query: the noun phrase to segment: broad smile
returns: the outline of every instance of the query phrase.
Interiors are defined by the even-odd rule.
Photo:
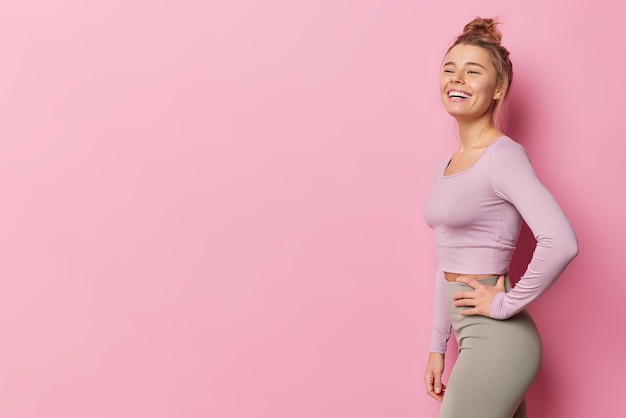
[[[452,89],[454,90],[449,90],[447,93],[447,97],[451,99],[455,99],[459,100],[466,99],[472,96],[472,95],[466,92],[459,90]]]

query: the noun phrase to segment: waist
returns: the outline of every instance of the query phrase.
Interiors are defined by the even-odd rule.
[[[437,258],[440,269],[445,272],[456,273],[502,273],[508,271],[511,261],[514,247],[482,245],[478,244],[450,245],[437,244]]]
[[[481,279],[497,277],[500,275],[498,274],[463,274],[447,272],[444,272],[444,276],[446,281],[451,282],[456,282],[457,278],[462,277],[460,276],[467,277],[468,277],[476,279]]]

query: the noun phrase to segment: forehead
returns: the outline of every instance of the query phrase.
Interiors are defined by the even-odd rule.
[[[480,64],[487,68],[494,68],[489,53],[484,48],[473,45],[460,44],[453,47],[449,52],[444,61],[444,63],[453,63],[456,65],[464,65],[465,63],[472,62]]]

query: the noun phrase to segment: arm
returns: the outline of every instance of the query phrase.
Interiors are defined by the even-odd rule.
[[[519,312],[548,289],[578,253],[577,239],[570,223],[554,198],[538,179],[522,146],[516,143],[505,143],[491,154],[490,164],[492,184],[495,191],[499,196],[514,205],[531,230],[537,242],[532,258],[525,273],[509,293],[500,292],[495,295],[490,305],[489,316],[496,319],[506,319]]]
[[[435,305],[430,347],[430,351],[425,372],[425,380],[427,393],[432,397],[441,402],[443,398],[443,394],[446,385],[442,383],[442,377],[445,365],[445,355],[447,344],[451,334],[451,324],[448,316],[446,304],[445,279],[441,270],[438,270],[435,281]]]
[[[448,316],[446,301],[445,279],[442,271],[438,269],[435,280],[435,297],[433,321],[430,344],[430,352],[436,353],[445,354],[447,346],[447,341],[449,340],[451,333],[451,323]]]
[[[446,295],[445,280],[443,271],[438,269],[435,276],[435,295],[434,312],[430,345],[430,352],[443,354],[446,352],[447,344],[451,334],[451,324],[448,315],[446,300]],[[437,163],[433,172],[433,183],[435,183],[442,173],[450,158],[444,158]]]

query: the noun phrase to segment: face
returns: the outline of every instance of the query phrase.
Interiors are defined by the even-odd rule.
[[[483,48],[472,45],[459,44],[452,48],[444,61],[440,83],[442,101],[448,113],[458,120],[475,120],[485,117],[491,117],[494,101],[500,98],[501,90],[497,85],[497,74],[488,52]]]

